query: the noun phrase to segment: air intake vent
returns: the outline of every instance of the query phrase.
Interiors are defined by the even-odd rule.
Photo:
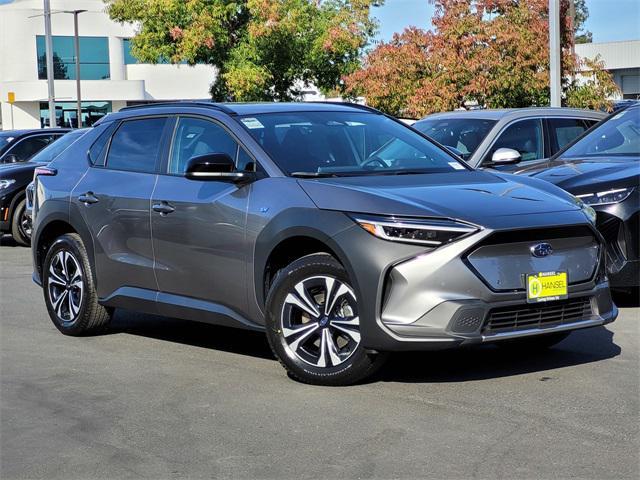
[[[541,328],[550,328],[587,319],[591,316],[592,312],[591,302],[589,298],[579,298],[542,305],[531,305],[512,307],[502,307],[491,310],[481,332],[486,335],[523,330]]]

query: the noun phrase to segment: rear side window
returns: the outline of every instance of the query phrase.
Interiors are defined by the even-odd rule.
[[[152,173],[156,173],[161,146],[162,133],[168,118],[145,118],[147,119],[131,120],[123,122],[112,137],[106,163],[107,168],[128,171]]]
[[[553,118],[548,120],[552,147],[552,154],[553,154],[582,134],[588,128],[582,119]]]
[[[26,161],[49,144],[57,139],[59,136],[47,135],[39,135],[37,136],[29,137],[19,141],[17,143],[8,153],[15,155],[19,161]]]

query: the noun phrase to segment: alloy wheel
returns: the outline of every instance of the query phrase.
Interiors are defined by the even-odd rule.
[[[65,250],[59,250],[52,259],[49,267],[48,276],[48,292],[50,301],[54,311],[58,318],[68,325],[75,322],[80,311],[84,287],[83,275],[78,261],[73,254]]]
[[[23,210],[20,215],[18,227],[22,236],[25,238],[30,239],[31,237],[32,229],[31,222],[25,210]]]
[[[281,314],[281,325],[286,347],[292,355],[313,366],[323,368],[338,366],[347,360],[356,351],[361,339],[356,297],[351,287],[338,279],[328,276],[314,276],[301,281],[286,295]]]

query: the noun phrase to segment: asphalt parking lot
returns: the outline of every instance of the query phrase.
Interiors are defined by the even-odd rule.
[[[60,335],[47,316],[39,288],[31,282],[30,250],[16,246],[5,237],[0,244],[0,475],[1,479],[176,478],[629,478],[640,478],[640,309],[626,305],[614,325],[575,333],[548,353],[522,356],[487,347],[448,352],[395,355],[379,375],[366,384],[345,388],[311,387],[292,382],[272,356],[263,335],[118,311],[109,334],[90,338],[71,338]]]

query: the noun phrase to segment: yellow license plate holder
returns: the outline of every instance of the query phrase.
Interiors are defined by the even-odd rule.
[[[534,274],[528,274],[526,279],[527,293],[527,302],[534,303],[552,301],[564,299],[568,298],[568,279],[567,272],[542,272]]]

